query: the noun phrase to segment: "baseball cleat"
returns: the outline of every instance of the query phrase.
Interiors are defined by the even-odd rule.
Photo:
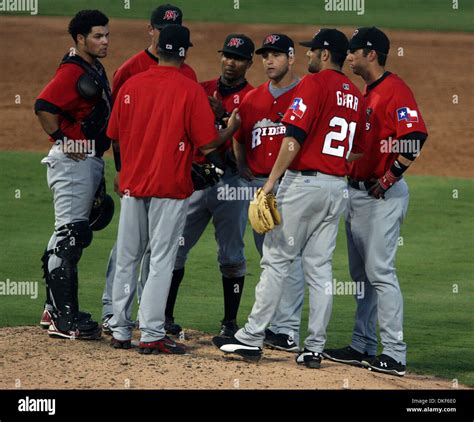
[[[337,349],[325,349],[322,353],[323,357],[335,362],[356,366],[364,366],[361,362],[365,359],[371,359],[375,357],[367,354],[368,353],[361,353],[349,346],[346,347]]]
[[[40,326],[44,329],[48,329],[51,323],[51,315],[49,311],[50,310],[44,309],[40,321]]]
[[[50,325],[52,320],[51,313],[48,309],[44,309],[40,320],[40,326],[44,329],[48,329]],[[90,320],[91,316],[91,313],[81,312],[81,310],[78,314],[78,319],[83,320]]]
[[[315,369],[319,369],[321,365],[322,355],[319,353],[310,351],[305,348],[303,352],[299,353],[295,359],[296,363],[300,365],[304,365],[309,368]]]
[[[384,354],[382,354],[371,359],[364,359],[361,364],[371,371],[379,372],[399,376],[404,376],[406,367],[389,356]]]
[[[248,345],[241,342],[234,337],[225,337],[217,336],[212,338],[212,342],[218,349],[227,354],[233,353],[238,355],[242,357],[246,360],[253,362],[257,362],[261,359],[262,353],[261,347]]]
[[[166,331],[166,334],[173,335],[177,335],[182,331],[182,327],[178,324],[174,323],[174,318],[172,317],[166,317],[164,326]]]
[[[238,330],[239,329],[237,325],[235,318],[234,320],[225,321],[221,321],[222,325],[221,324],[221,329],[219,333],[219,337],[226,337],[230,338],[234,337],[234,335]]]
[[[265,334],[264,345],[271,349],[274,349],[289,352],[299,352],[300,350],[299,346],[295,342],[292,336],[284,334],[276,334],[269,329],[266,329]]]
[[[140,342],[138,346],[140,354],[158,354],[162,353],[167,354],[186,354],[186,348],[183,344],[175,342],[166,336],[162,339],[157,341],[149,342]]]
[[[67,339],[76,340],[96,340],[100,338],[102,332],[101,328],[98,324],[93,321],[82,321],[76,320],[74,324],[73,323],[73,328],[67,331],[62,331],[58,329],[56,325],[54,320],[52,318],[48,331],[49,336],[55,338]]]
[[[131,340],[119,340],[113,337],[112,336],[111,342],[111,346],[116,349],[131,349],[132,347],[132,345]]]
[[[112,330],[109,325],[111,318],[112,320],[113,315],[108,315],[102,319],[102,330],[104,334],[108,335],[112,335]]]

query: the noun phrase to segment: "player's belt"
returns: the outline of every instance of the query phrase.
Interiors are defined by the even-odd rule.
[[[318,172],[319,171],[311,170],[302,170],[304,171],[300,171],[301,175],[306,176],[317,176]]]
[[[270,174],[254,174],[255,177],[260,178],[268,178]]]
[[[361,181],[357,181],[349,177],[348,178],[348,184],[353,188],[359,190],[367,191],[369,186],[370,187],[373,183],[371,182]]]

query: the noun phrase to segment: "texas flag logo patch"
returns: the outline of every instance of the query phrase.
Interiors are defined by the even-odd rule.
[[[398,121],[405,121],[408,123],[413,123],[418,122],[418,114],[416,110],[411,110],[411,109],[407,107],[403,107],[398,109],[397,110],[397,117]]]
[[[293,114],[300,118],[302,118],[307,108],[302,99],[303,98],[295,98],[292,105],[291,104],[290,108],[293,112]]]

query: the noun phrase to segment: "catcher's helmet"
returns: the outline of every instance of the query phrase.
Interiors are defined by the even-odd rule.
[[[105,196],[98,206],[93,206],[89,218],[89,224],[90,228],[94,231],[98,231],[103,229],[109,224],[113,217],[114,213],[114,202],[111,196],[106,194]]]

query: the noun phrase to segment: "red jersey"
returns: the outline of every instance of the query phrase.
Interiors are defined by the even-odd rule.
[[[386,72],[383,77],[370,86],[366,87],[364,92],[365,100],[366,132],[365,136],[367,145],[366,152],[361,159],[354,161],[350,166],[350,178],[361,181],[380,178],[391,166],[401,151],[402,144],[394,144],[392,140],[399,140],[411,132],[421,132],[427,134],[427,130],[411,90],[397,75]]]
[[[290,105],[296,89],[297,85],[282,95],[275,99],[269,90],[269,81],[249,92],[240,106],[239,111],[241,118],[241,126],[234,136],[239,143],[245,144],[246,156],[246,160],[249,168],[254,175],[269,175],[278,156],[283,138],[285,137],[286,127],[280,122],[283,116]]]
[[[200,83],[208,96],[213,96],[216,91],[217,93],[217,98],[221,100],[226,111],[226,112],[231,113],[234,109],[239,107],[248,92],[249,92],[255,88],[247,82],[240,90],[233,92],[223,96],[219,93],[218,84],[219,78],[208,81],[202,82]],[[222,153],[232,148],[232,140],[229,139],[217,149]],[[193,160],[199,163],[205,163],[204,155],[199,151],[197,149]]]
[[[135,75],[149,69],[149,67],[158,63],[158,57],[157,57],[150,53],[148,49],[145,49],[130,58],[119,67],[114,74],[112,90],[114,97],[126,80]],[[183,75],[197,82],[197,76],[193,69],[185,63],[183,63],[179,70]]]
[[[218,135],[214,123],[214,115],[210,107],[207,97],[199,84],[182,75],[177,68],[154,65],[148,70],[130,78],[118,92],[110,120],[107,134],[110,138],[119,142],[121,154],[120,191],[134,197],[154,197],[183,199],[189,197],[193,191],[191,176],[191,168],[193,149],[207,144],[216,139]]]
[[[80,96],[77,90],[76,86],[78,79],[86,72],[79,66],[72,63],[64,63],[59,66],[53,78],[43,89],[38,96],[36,100],[43,100],[57,107],[58,118],[59,128],[69,139],[78,140],[86,139],[86,137],[82,132],[80,123],[85,117],[89,115],[93,107],[98,99],[87,100]],[[64,115],[59,113],[65,113],[73,118],[75,122],[68,120]],[[51,142],[55,141],[50,137]]]
[[[344,176],[347,172],[346,160],[351,150],[362,153],[363,149],[362,133],[363,134],[364,115],[363,96],[357,88],[343,73],[332,70],[324,70],[318,73],[307,75],[296,88],[292,104],[283,118],[283,122],[297,127],[303,130],[307,136],[298,154],[289,167],[289,169],[298,171],[309,170],[314,170],[337,176]]]

